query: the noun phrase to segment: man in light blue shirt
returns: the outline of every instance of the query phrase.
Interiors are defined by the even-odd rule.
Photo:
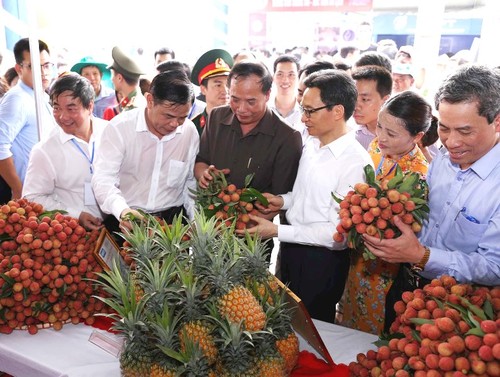
[[[391,240],[380,240],[374,237],[364,237],[368,248],[381,259],[394,263],[410,263],[414,272],[427,279],[448,275],[463,283],[473,283],[490,286],[500,285],[500,197],[499,193],[500,171],[500,72],[483,66],[466,66],[459,69],[444,81],[436,94],[435,101],[436,108],[439,112],[439,135],[444,148],[432,162],[428,173],[430,215],[418,240],[409,227],[399,221],[394,221],[403,233],[401,237]],[[388,303],[386,311],[390,308]]]
[[[0,103],[0,203],[4,203],[13,198],[20,198],[30,152],[33,146],[39,139],[33,85],[33,76],[31,66],[31,58],[28,38],[23,38],[14,45],[14,54],[16,62],[15,68],[19,76],[19,83],[13,88],[9,90]],[[53,79],[54,65],[50,60],[48,45],[39,40],[40,59],[42,78],[42,86],[45,91]],[[42,116],[43,132],[48,131],[55,126],[47,94],[43,92]]]

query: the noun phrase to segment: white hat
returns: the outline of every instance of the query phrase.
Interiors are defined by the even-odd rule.
[[[397,63],[393,65],[392,69],[392,73],[398,74],[409,75],[413,76],[414,74],[414,69],[412,64],[409,64]]]

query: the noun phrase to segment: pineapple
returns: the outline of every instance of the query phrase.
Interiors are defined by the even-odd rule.
[[[256,350],[255,364],[259,376],[274,377],[283,377],[288,376],[285,370],[285,364],[283,359],[276,347],[275,340],[276,342],[276,337],[270,330],[259,332],[254,334],[254,342]]]
[[[225,377],[287,376],[298,361],[298,341],[290,326],[290,314],[280,290],[276,288],[279,282],[269,273],[264,246],[258,237],[248,235],[243,239],[234,236],[234,228],[217,223],[215,218],[208,219],[198,212],[190,227],[189,240],[185,238],[187,229],[178,218],[167,228],[146,213],[142,222],[133,222],[133,230],[123,235],[129,245],[128,250],[134,262],[133,272],[124,275],[116,265],[110,271],[101,273],[99,283],[107,296],[100,299],[114,309],[115,313],[107,315],[116,320],[114,327],[125,339],[120,361],[123,377],[149,376],[160,377],[194,376]],[[191,254],[184,251],[190,246]]]
[[[245,329],[251,331],[263,330],[266,320],[264,310],[252,293],[244,285],[244,278],[242,271],[241,259],[238,255],[239,251],[237,243],[226,242],[224,237],[217,254],[211,254],[211,263],[202,267],[202,276],[205,276],[217,300],[217,304],[219,311],[223,317],[226,316],[234,323],[238,324],[242,321]]]
[[[163,352],[170,357],[180,363],[180,367],[175,370],[181,376],[190,376],[194,377],[199,376],[209,376],[212,371],[213,371],[208,364],[207,359],[203,354],[203,352],[199,345],[192,341],[189,337],[185,336],[184,349],[179,352],[171,348],[159,346]]]
[[[218,306],[220,313],[227,316],[229,320],[235,323],[239,323],[242,321],[245,329],[251,331],[258,331],[263,329],[266,321],[266,316],[260,304],[250,291],[245,287],[240,285],[232,288],[218,300]]]
[[[191,342],[198,345],[202,351],[203,355],[206,357],[208,365],[211,365],[215,363],[217,357],[218,351],[211,333],[211,329],[206,324],[199,320],[184,323],[179,334],[181,351],[186,351],[186,343]]]
[[[277,337],[275,344],[278,351],[281,355],[284,361],[285,373],[289,374],[297,363],[299,354],[299,340],[291,326],[290,319],[290,310],[286,301],[285,290],[281,290],[283,291],[272,294],[273,305],[268,305],[266,312],[267,318],[267,322],[266,327],[273,330],[272,331]]]
[[[216,327],[218,335],[216,338],[219,346],[219,359],[217,365],[217,376],[222,377],[258,377],[257,368],[254,362],[255,350],[252,335],[244,329],[241,323],[234,323],[226,317],[221,316],[214,305],[211,309],[211,318],[217,325]]]
[[[149,350],[140,348],[141,346],[133,342],[129,342],[125,344],[125,348],[122,352],[119,359],[121,372],[121,377],[140,377],[149,376],[151,372],[152,361],[152,357],[148,353]]]
[[[130,271],[130,277],[132,286],[133,284],[135,295],[137,299],[137,300],[141,300],[144,296],[145,292],[141,285],[141,282],[136,272],[134,271]]]
[[[204,318],[207,313],[206,304],[207,298],[204,289],[205,284],[201,280],[194,277],[192,270],[181,268],[179,270],[179,277],[181,288],[176,291],[174,295],[174,302],[180,309],[185,321],[179,332],[181,351],[185,351],[187,338],[200,347],[209,365],[215,364],[217,354],[217,350],[211,333],[212,329]]]
[[[114,262],[112,270],[98,274],[100,278],[97,282],[110,297],[96,297],[112,308],[116,313],[107,314],[105,315],[115,320],[112,328],[120,333],[125,337],[124,348],[120,356],[120,366],[122,371],[122,375],[126,377],[139,377],[148,376],[150,372],[152,360],[151,354],[154,348],[150,341],[148,334],[148,329],[145,323],[145,307],[149,298],[148,294],[138,299],[135,293],[134,284],[132,283],[130,274],[123,275],[119,267]]]
[[[178,340],[176,336],[179,325],[180,317],[172,314],[173,311],[166,305],[164,305],[161,315],[157,313],[149,316],[151,329],[154,337],[156,341],[157,351],[154,356],[154,361],[151,370],[151,377],[175,377],[180,376],[179,369],[180,363],[169,355],[165,350],[176,349],[178,346]]]
[[[286,373],[290,373],[294,368],[298,362],[299,352],[299,341],[297,335],[291,330],[286,337],[276,340],[276,346],[284,361],[284,368]]]
[[[285,371],[284,366],[284,362],[280,355],[275,355],[273,356],[268,356],[260,358],[257,362],[258,376],[273,377],[285,377],[289,375]]]
[[[253,236],[247,233],[244,239],[240,239],[241,249],[241,256],[243,269],[246,281],[246,286],[259,298],[261,303],[273,299],[269,293],[270,291],[277,292],[279,288],[276,278],[269,271],[269,263],[266,258],[269,251],[257,235]]]
[[[156,363],[154,363],[151,369],[151,372],[150,377],[179,377],[180,375],[179,373],[170,369],[166,367],[162,367],[162,366]]]

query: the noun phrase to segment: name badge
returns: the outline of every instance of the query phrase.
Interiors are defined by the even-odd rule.
[[[84,185],[84,205],[87,206],[96,206],[98,205],[91,185],[91,182],[85,182]]]

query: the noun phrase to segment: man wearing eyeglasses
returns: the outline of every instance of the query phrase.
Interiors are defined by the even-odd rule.
[[[39,140],[33,83],[34,79],[32,72],[29,38],[23,38],[14,45],[14,54],[16,62],[15,68],[19,78],[19,83],[7,92],[0,105],[0,203],[5,203],[12,198],[16,199],[21,197],[23,182],[27,167],[30,152],[34,144]],[[49,47],[42,41],[38,41],[40,54],[41,78],[44,93],[42,93],[43,101],[41,108],[42,132],[41,137],[48,134],[55,124],[46,90],[48,89],[53,77],[53,64],[50,59]]]
[[[287,210],[286,217],[289,225],[277,225],[261,217],[249,216],[258,225],[246,230],[251,233],[258,233],[263,239],[277,237],[281,247],[281,279],[296,294],[300,297],[312,318],[334,323],[336,307],[342,296],[349,268],[349,253],[344,242],[336,242],[332,237],[339,222],[339,205],[331,196],[332,192],[339,196],[345,196],[356,183],[365,181],[364,166],[373,164],[368,153],[355,138],[354,134],[347,125],[347,120],[352,116],[356,102],[357,92],[354,81],[343,71],[329,69],[316,72],[308,76],[304,82],[306,87],[301,104],[302,119],[308,130],[310,137],[304,147],[293,190],[278,196],[265,194],[270,202],[268,208],[259,208],[263,213],[271,213],[280,210]]]

